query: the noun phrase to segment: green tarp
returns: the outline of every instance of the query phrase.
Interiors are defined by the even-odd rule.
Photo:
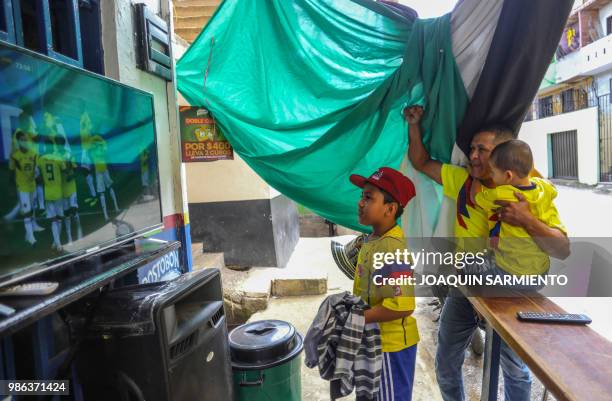
[[[555,56],[551,62],[548,68],[540,86],[538,90],[542,90],[550,87],[556,85],[557,81],[556,68],[557,61]]]
[[[449,161],[455,138],[455,131],[464,114],[468,99],[453,57],[450,32],[450,15],[428,20],[409,20],[394,13],[381,4],[372,1],[276,0],[226,0],[177,64],[178,89],[191,105],[204,106],[210,110],[237,153],[270,185],[285,195],[335,223],[365,231],[358,223],[356,211],[360,190],[349,183],[348,176],[352,173],[368,175],[383,165],[398,168],[407,151],[407,127],[401,111],[408,104],[425,103],[424,139],[433,157],[442,161]],[[433,200],[430,208],[437,210],[437,201]]]

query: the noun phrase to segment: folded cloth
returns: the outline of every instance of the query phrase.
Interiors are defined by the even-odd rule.
[[[382,366],[382,349],[378,324],[365,324],[364,311],[370,307],[359,297],[355,296],[348,292],[328,296],[321,305],[317,314],[306,335],[304,343],[305,353],[305,365],[310,368],[318,366],[320,375],[323,379],[333,381],[334,385],[340,387],[333,391],[341,396],[349,395],[355,390],[357,401],[375,400],[379,391],[380,377]]]

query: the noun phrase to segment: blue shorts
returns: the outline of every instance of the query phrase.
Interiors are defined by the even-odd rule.
[[[417,352],[417,345],[414,345],[399,352],[383,352],[383,367],[381,375],[380,390],[378,401],[411,401]]]

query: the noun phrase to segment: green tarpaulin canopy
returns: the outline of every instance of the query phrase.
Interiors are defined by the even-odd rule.
[[[204,30],[176,65],[178,89],[191,105],[207,107],[238,154],[270,185],[285,195],[335,223],[365,231],[358,223],[356,209],[361,190],[348,183],[350,173],[369,175],[381,166],[398,168],[407,151],[407,126],[402,115],[403,107],[413,104],[425,104],[424,140],[433,157],[444,162],[449,161],[455,138],[455,130],[463,117],[468,99],[451,50],[450,15],[435,19],[422,20],[403,17],[375,1],[270,0],[225,0]],[[438,202],[432,197],[432,213],[437,213]]]

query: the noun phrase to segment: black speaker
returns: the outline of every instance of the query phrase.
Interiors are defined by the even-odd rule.
[[[94,314],[88,327],[86,339],[80,348],[76,363],[79,380],[86,401],[232,401],[233,395],[231,365],[226,322],[223,307],[221,280],[218,269],[205,269],[200,271],[185,274],[171,282],[129,286],[110,291],[96,300],[89,300],[97,304],[89,308]]]

